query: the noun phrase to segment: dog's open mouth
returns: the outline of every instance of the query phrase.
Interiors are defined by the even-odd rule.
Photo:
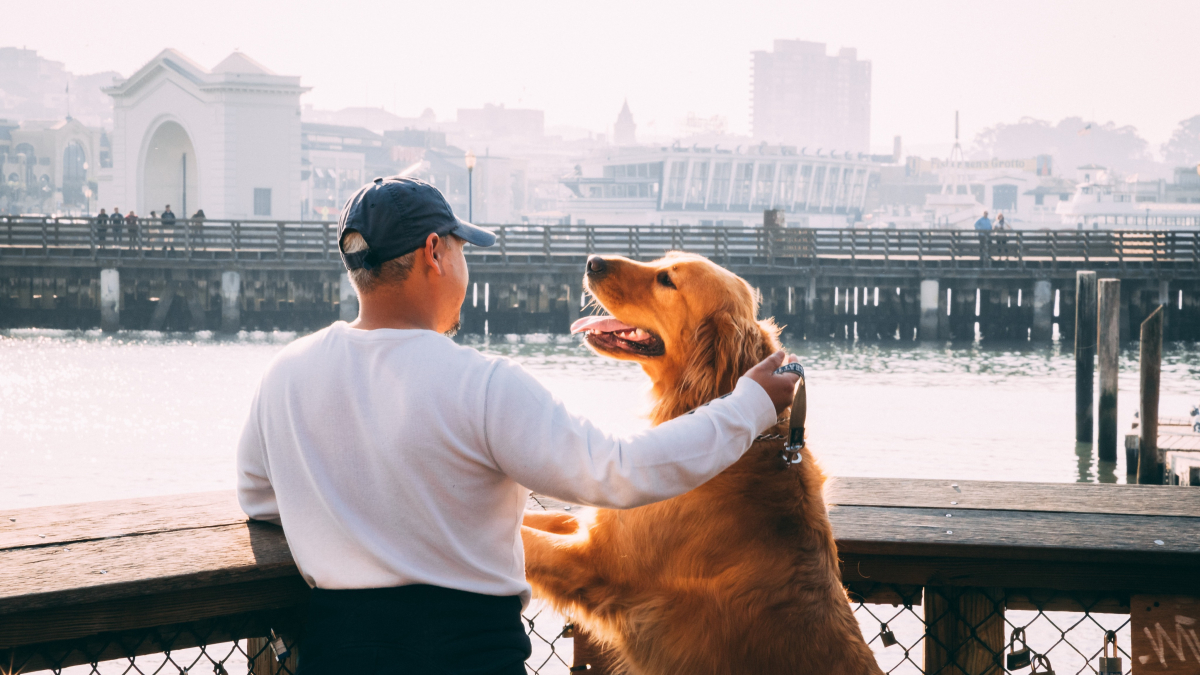
[[[643,329],[628,325],[610,316],[590,316],[575,321],[571,327],[571,334],[584,332],[586,341],[598,350],[610,352],[620,352],[649,357],[662,356],[665,352],[664,342],[656,335]]]

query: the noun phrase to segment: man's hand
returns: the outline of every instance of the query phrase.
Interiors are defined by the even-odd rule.
[[[766,358],[747,372],[746,376],[758,383],[766,392],[775,406],[777,414],[781,413],[792,404],[795,386],[800,377],[794,373],[774,374],[775,370],[785,364],[799,361],[794,355],[787,355],[781,350]]]

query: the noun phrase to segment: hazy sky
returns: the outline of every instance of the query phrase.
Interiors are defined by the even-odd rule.
[[[547,124],[579,126],[608,133],[626,96],[641,130],[673,131],[689,113],[727,116],[732,132],[749,131],[750,51],[770,48],[774,38],[794,38],[854,48],[873,63],[872,144],[889,148],[893,134],[903,134],[907,145],[946,142],[952,134],[954,109],[961,109],[966,140],[982,127],[1030,116],[1056,121],[1070,115],[1134,125],[1157,147],[1181,120],[1200,113],[1200,0],[1078,1],[857,1],[793,2],[665,0],[581,3],[566,1],[408,2],[207,0],[203,2],[147,0],[95,1],[61,0],[55,3],[7,2],[0,25],[0,45],[26,46],[80,74],[112,69],[127,76],[165,47],[174,47],[210,68],[236,47],[281,74],[299,75],[312,90],[302,101],[323,108],[378,104],[402,115],[416,115],[429,106],[443,119],[453,118],[456,108],[493,103],[545,109]]]

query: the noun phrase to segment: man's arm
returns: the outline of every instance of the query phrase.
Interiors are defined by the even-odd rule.
[[[258,415],[259,397],[257,392],[239,442],[237,461],[238,478],[237,483],[237,496],[243,511],[252,519],[281,524],[276,497],[268,476],[267,463]]]
[[[500,361],[494,369],[487,385],[484,430],[494,461],[506,475],[529,489],[565,501],[612,508],[631,508],[676,496],[699,486],[731,465],[750,447],[756,435],[776,422],[776,406],[761,385],[743,376],[731,394],[691,413],[626,438],[616,438],[595,427],[589,420],[573,415],[531,375],[512,362]]]

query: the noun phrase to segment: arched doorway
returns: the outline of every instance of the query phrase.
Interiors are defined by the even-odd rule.
[[[37,158],[34,147],[28,143],[22,143],[15,146],[15,151],[19,158],[25,165],[24,174],[22,178],[26,190],[31,190],[36,188],[36,177],[35,168],[37,164]]]
[[[87,175],[85,154],[83,146],[77,141],[72,141],[65,148],[63,157],[62,194],[63,203],[68,206],[83,205],[85,201],[84,189]]]
[[[193,210],[200,207],[200,200],[195,150],[190,138],[182,126],[172,120],[159,125],[152,134],[146,150],[142,174],[143,185],[141,206],[143,216],[152,210],[161,213],[168,204],[178,218],[187,217],[189,208]]]

